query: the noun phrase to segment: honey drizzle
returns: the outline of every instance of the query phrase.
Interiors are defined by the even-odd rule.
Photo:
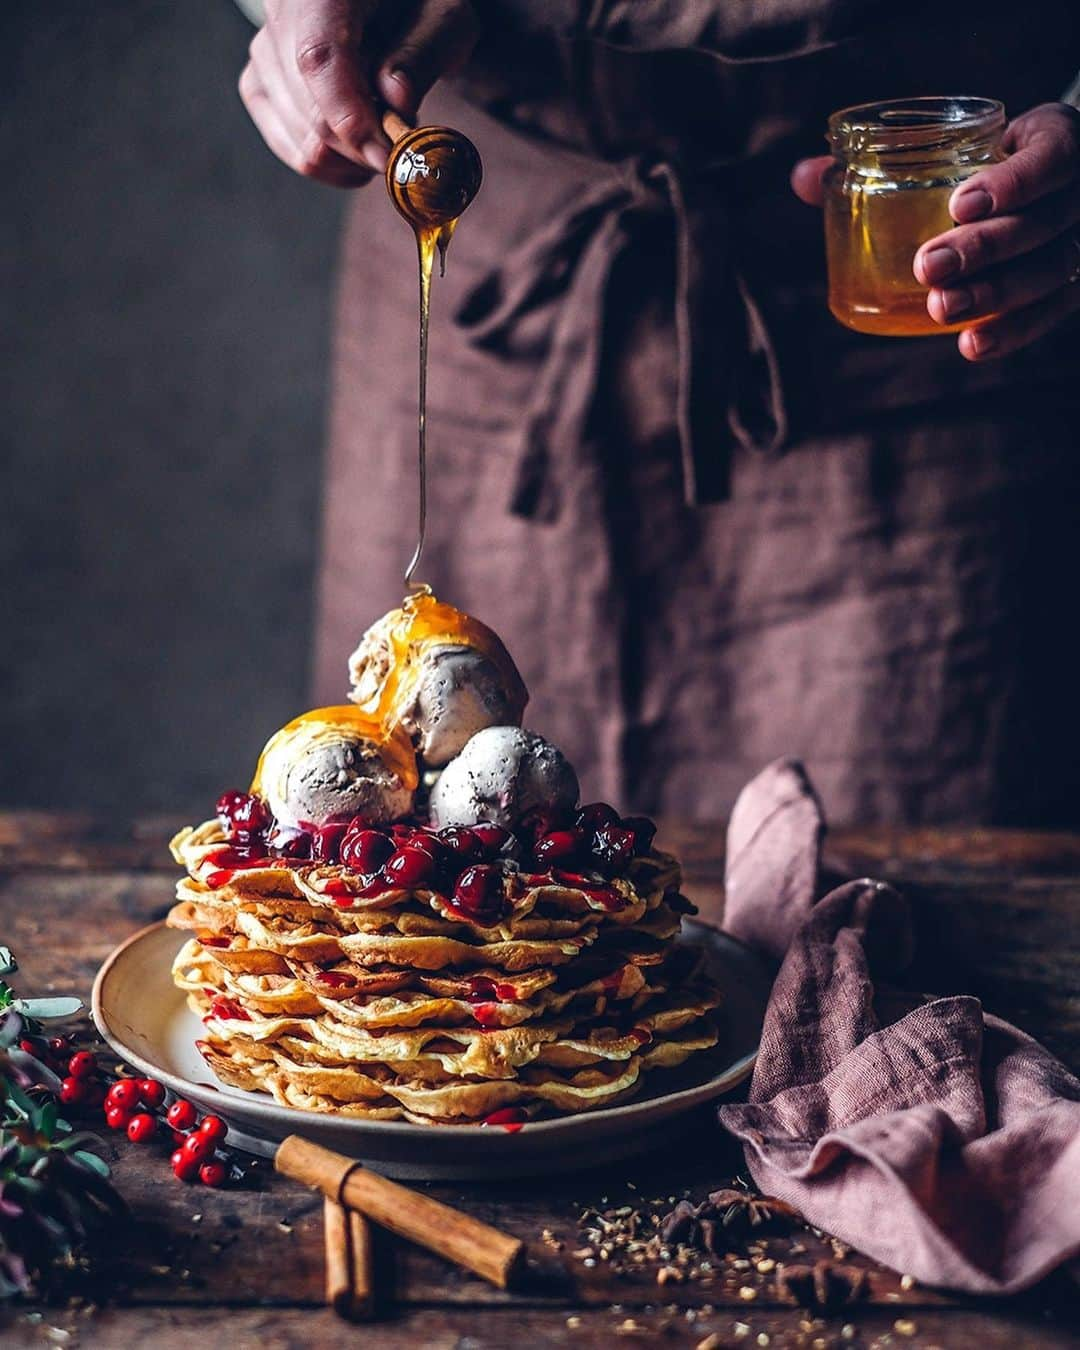
[[[463,646],[471,648],[489,659],[499,672],[510,700],[523,710],[528,696],[516,667],[498,636],[483,623],[451,605],[438,600],[426,585],[404,600],[385,636],[390,650],[390,668],[377,693],[360,707],[384,736],[399,725],[402,711],[410,703],[425,649],[441,646]]]
[[[446,254],[457,223],[456,218],[440,226],[415,226],[419,269],[419,364],[418,399],[418,527],[416,548],[406,569],[404,580],[407,589],[422,590],[425,583],[413,581],[423,553],[426,537],[427,497],[426,408],[431,283],[435,253],[440,257],[440,277],[445,275]]]
[[[262,795],[262,780],[265,761],[272,748],[282,739],[308,726],[324,728],[328,731],[340,731],[369,740],[378,747],[384,763],[410,791],[415,790],[419,780],[415,754],[407,733],[399,726],[386,727],[382,719],[353,704],[314,709],[290,721],[273,736],[264,748],[260,756],[250,790],[253,794]]]

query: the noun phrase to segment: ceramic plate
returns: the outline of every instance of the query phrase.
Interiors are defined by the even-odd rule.
[[[573,1116],[530,1122],[514,1134],[492,1127],[417,1125],[405,1122],[355,1120],[311,1113],[279,1105],[271,1098],[218,1084],[194,1046],[203,1026],[171,979],[171,963],[187,936],[160,923],[140,931],[114,951],[99,970],[93,989],[92,1014],[101,1034],[123,1061],[229,1122],[234,1141],[266,1155],[286,1134],[297,1133],[356,1158],[388,1175],[417,1179],[504,1178],[573,1170],[645,1152],[690,1124],[693,1111],[739,1085],[752,1071],[771,979],[767,969],[752,952],[713,928],[687,920],[681,940],[704,947],[711,970],[725,992],[718,1046],[679,1069],[648,1074],[642,1094],[628,1103]]]

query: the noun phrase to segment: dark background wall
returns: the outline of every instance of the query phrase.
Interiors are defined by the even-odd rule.
[[[229,0],[1,0],[0,243],[0,803],[126,810],[195,810],[244,773],[270,727],[293,715],[305,697],[332,278],[341,200],[333,191],[300,181],[270,157],[247,118],[235,89],[252,28]]]

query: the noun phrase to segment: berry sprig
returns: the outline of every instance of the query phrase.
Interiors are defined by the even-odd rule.
[[[95,1055],[86,1049],[72,1052],[68,1038],[54,1037],[45,1048],[48,1062],[61,1079],[59,1097],[67,1106],[87,1110],[102,1109],[107,1127],[125,1132],[130,1143],[171,1148],[171,1164],[174,1175],[183,1182],[197,1181],[214,1188],[245,1180],[255,1169],[224,1146],[229,1126],[217,1115],[209,1114],[201,1118],[192,1102],[176,1097],[168,1107],[166,1087],[154,1078],[120,1077],[107,1086]]]
[[[174,1175],[183,1182],[199,1181],[204,1185],[217,1188],[244,1175],[244,1170],[231,1152],[222,1148],[229,1128],[218,1115],[208,1114],[200,1119],[194,1104],[178,1097],[163,1111],[167,1095],[164,1087],[158,1080],[150,1078],[120,1078],[109,1088],[104,1100],[106,1122],[110,1129],[125,1131],[129,1140],[136,1144],[167,1143],[175,1146],[169,1161]]]

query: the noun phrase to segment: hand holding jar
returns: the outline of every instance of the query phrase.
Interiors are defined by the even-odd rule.
[[[977,361],[1007,354],[1040,338],[1080,309],[1080,113],[1066,104],[1044,104],[1015,119],[994,139],[990,115],[981,127],[964,129],[960,149],[950,145],[951,170],[941,171],[940,139],[927,151],[907,126],[903,148],[896,149],[897,126],[879,122],[871,129],[849,109],[830,120],[830,136],[838,155],[801,161],[793,170],[792,186],[802,200],[825,207],[839,224],[829,226],[830,306],[842,321],[863,331],[912,334],[959,330],[958,347],[965,359]],[[902,259],[883,255],[902,217],[908,226],[903,244],[910,271],[901,270]],[[948,215],[933,228],[933,193],[904,190],[933,186]],[[937,100],[942,103],[990,104],[987,100]]]

